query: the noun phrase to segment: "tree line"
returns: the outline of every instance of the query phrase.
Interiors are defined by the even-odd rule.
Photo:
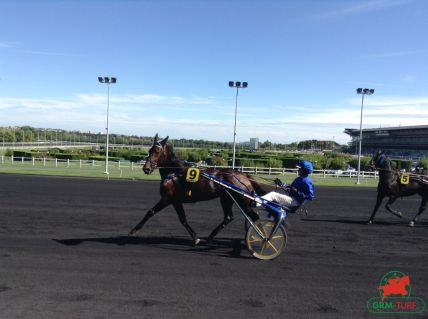
[[[64,142],[72,144],[83,143],[87,143],[106,144],[106,134],[103,132],[95,132],[69,131],[61,129],[41,128],[36,128],[29,126],[21,126],[19,127],[0,127],[0,143],[25,143],[46,142],[55,143]],[[274,143],[267,140],[259,144],[259,149],[268,151],[271,150],[279,151],[308,150],[316,151],[321,150],[331,150],[340,151],[344,146],[332,141],[308,140],[286,144],[278,143]],[[191,148],[224,149],[232,149],[232,142],[211,141],[200,139],[182,139],[170,139],[169,142],[176,147]],[[114,144],[150,146],[153,142],[153,136],[148,136],[126,135],[123,134],[109,133],[109,143]],[[249,143],[237,143],[237,149],[244,150],[249,148]]]

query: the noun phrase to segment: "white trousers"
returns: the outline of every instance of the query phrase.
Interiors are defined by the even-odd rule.
[[[293,208],[301,205],[300,204],[300,203],[295,199],[290,196],[276,192],[273,191],[262,196],[260,197],[266,200],[276,202],[279,204],[288,208]]]

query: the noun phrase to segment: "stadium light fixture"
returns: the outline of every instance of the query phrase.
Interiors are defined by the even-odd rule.
[[[98,81],[101,83],[107,84],[107,89],[108,87],[107,94],[107,115],[106,136],[106,149],[105,170],[105,174],[109,175],[108,167],[109,147],[109,110],[110,90],[110,84],[114,84],[118,81],[116,77],[98,77]]]
[[[236,128],[237,118],[238,98],[238,92],[240,88],[247,88],[248,86],[248,82],[242,82],[238,81],[234,82],[235,81],[229,81],[229,87],[234,88],[236,88],[236,93],[235,110],[234,127],[233,146],[232,168],[233,169],[235,168],[235,164],[236,146]]]
[[[366,95],[370,95],[374,94],[375,90],[374,89],[362,88],[357,88],[356,92],[362,96],[361,105],[360,125],[359,144],[358,159],[358,163],[357,180],[356,184],[360,184],[360,180],[361,162],[361,158],[362,138],[362,120],[363,112],[364,96]]]

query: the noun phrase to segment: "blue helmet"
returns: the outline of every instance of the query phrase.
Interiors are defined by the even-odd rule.
[[[308,172],[309,174],[313,172],[313,165],[310,161],[304,160],[301,161],[300,160],[297,166],[298,168],[302,168]]]

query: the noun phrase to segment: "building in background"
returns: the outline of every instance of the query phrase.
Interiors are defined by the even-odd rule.
[[[428,156],[428,125],[423,125],[419,126],[408,126],[392,127],[378,128],[362,129],[362,153],[367,155],[372,154],[378,150],[381,149],[391,155],[400,156],[415,157]],[[347,128],[343,131],[351,137],[351,141],[349,144],[351,154],[352,153],[358,152],[358,145],[360,130],[356,129]]]
[[[250,150],[257,150],[259,147],[259,139],[257,138],[250,138]]]

